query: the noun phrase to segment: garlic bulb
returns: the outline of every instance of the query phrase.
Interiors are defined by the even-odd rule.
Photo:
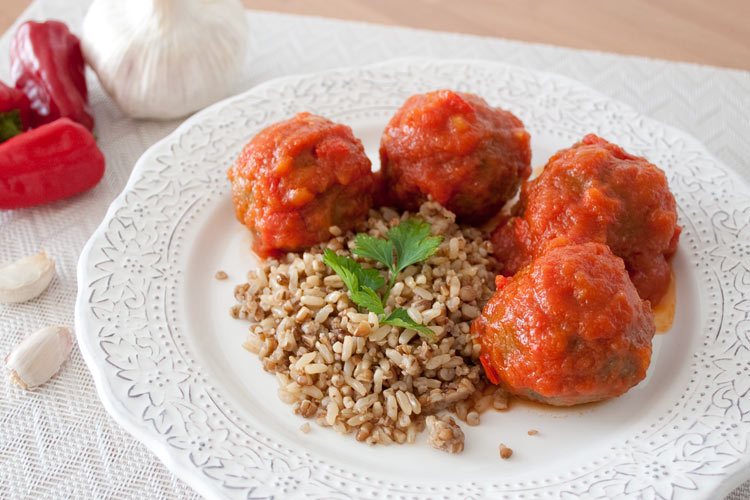
[[[47,287],[51,281],[55,270],[55,263],[43,252],[8,263],[0,265],[0,303],[18,303],[30,300],[41,294]]]
[[[247,24],[244,9],[238,0],[94,0],[87,13],[83,23],[82,44],[85,59],[97,74],[103,87],[125,113],[136,118],[172,119],[184,116],[226,97],[240,74],[246,46]]]
[[[70,354],[72,346],[72,335],[69,328],[60,326],[50,326],[36,331],[27,337],[6,357],[5,362],[11,373],[11,380],[24,389],[32,390],[49,380],[60,368]]]

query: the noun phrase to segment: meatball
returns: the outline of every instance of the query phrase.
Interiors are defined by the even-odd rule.
[[[300,113],[292,118],[272,125],[258,133],[244,148],[240,156],[227,173],[232,185],[232,197],[237,218],[253,232],[253,249],[262,257],[303,249],[330,238],[329,228],[335,225],[345,231],[364,219],[372,205],[376,182],[362,144],[348,127],[308,113]]]
[[[495,383],[502,382],[514,394],[553,405],[566,406],[590,402],[621,395],[644,378],[650,362],[652,339],[655,329],[650,303],[641,299],[629,278],[622,260],[614,255],[606,245],[596,243],[574,244],[560,238],[550,243],[548,250],[510,279],[499,275],[496,279],[497,291],[472,325],[472,332],[481,347],[480,358],[489,379]]]
[[[671,271],[667,259],[675,253],[681,229],[677,224],[676,204],[663,171],[643,158],[628,154],[622,148],[590,133],[571,148],[559,151],[550,159],[539,177],[524,184],[518,201],[512,211],[513,217],[496,229],[492,236],[493,246],[505,276],[512,275],[543,251],[547,241],[560,236],[566,237],[577,243],[590,242],[606,243],[614,253],[625,261],[626,268],[641,297],[656,304],[666,292],[671,279]]]
[[[410,97],[389,122],[382,137],[380,151],[381,165],[391,203],[403,209],[415,210],[430,197],[456,214],[461,222],[480,225],[498,213],[506,201],[514,196],[522,180],[531,174],[530,138],[521,121],[508,111],[491,107],[480,97],[470,94],[441,90]]]

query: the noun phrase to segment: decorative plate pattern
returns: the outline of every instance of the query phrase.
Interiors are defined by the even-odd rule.
[[[128,183],[83,251],[79,262],[76,322],[79,346],[93,374],[102,402],[117,421],[151,448],[172,470],[206,496],[214,498],[419,499],[575,497],[716,498],[740,481],[750,462],[750,195],[740,179],[710,156],[694,138],[649,119],[575,81],[522,68],[476,61],[401,60],[389,63],[272,81],[211,107],[187,120],[178,130],[142,155]],[[589,454],[523,474],[495,473],[477,477],[462,471],[455,478],[387,476],[375,465],[370,470],[300,446],[250,417],[206,366],[202,348],[213,331],[196,332],[190,320],[191,274],[197,273],[195,243],[209,238],[207,219],[229,195],[225,172],[249,137],[265,126],[305,109],[343,122],[355,119],[373,126],[383,124],[410,94],[445,87],[476,93],[520,116],[546,155],[593,131],[656,163],[666,171],[677,200],[683,232],[678,256],[683,265],[678,285],[678,325],[689,325],[682,358],[674,360],[686,376],[676,376],[656,418],[638,422],[602,445],[588,444]],[[688,296],[687,307],[680,308],[681,294]],[[665,348],[654,357],[670,355]],[[355,443],[366,454],[371,448]],[[671,347],[682,340],[670,337]]]

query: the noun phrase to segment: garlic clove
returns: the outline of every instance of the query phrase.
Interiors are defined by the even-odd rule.
[[[72,348],[72,334],[69,328],[61,326],[50,326],[38,330],[27,337],[6,357],[5,362],[11,373],[11,380],[24,389],[32,390],[46,382],[57,372],[68,357]]]
[[[41,294],[47,287],[51,281],[55,270],[55,263],[43,251],[39,253],[13,262],[0,265],[0,303],[18,303],[30,300]]]

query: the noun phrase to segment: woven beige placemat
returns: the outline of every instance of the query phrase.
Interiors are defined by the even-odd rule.
[[[694,134],[719,158],[742,175],[745,180],[750,179],[750,120],[750,73],[494,39],[379,26],[315,18],[255,12],[249,12],[249,48],[238,92],[273,77],[349,65],[364,64],[405,56],[489,59],[557,73],[578,79],[645,114]],[[124,431],[108,416],[97,397],[90,374],[76,348],[68,362],[52,381],[34,393],[23,392],[3,377],[0,383],[0,497],[14,499],[77,498],[198,498],[197,494],[175,477],[141,444]],[[45,294],[30,303],[10,306],[0,304],[0,353],[5,354],[27,334],[47,324],[73,324],[73,307],[76,291],[76,263],[82,247],[103,216],[110,202],[123,188],[135,162],[146,148],[176,128],[178,122],[134,121],[124,116],[103,92],[93,74],[87,74],[98,139],[107,159],[107,174],[96,188],[80,196],[32,209],[0,212],[0,263],[45,249],[57,260],[57,276]],[[88,0],[36,0],[20,19],[61,19],[78,33]],[[0,40],[0,80],[9,81],[8,44],[18,22]],[[731,493],[729,500],[750,499],[750,481]]]

